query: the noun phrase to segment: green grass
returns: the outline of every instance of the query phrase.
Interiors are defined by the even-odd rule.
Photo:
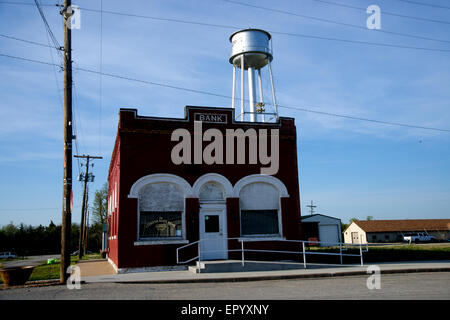
[[[101,259],[101,254],[99,253],[93,253],[89,254],[87,254],[81,258],[83,259],[81,260],[88,260],[97,259]]]
[[[29,281],[43,280],[58,279],[59,279],[60,275],[60,259],[57,259],[57,262],[51,265],[45,264],[40,265],[34,268],[33,272],[30,277]],[[70,265],[75,265],[78,261],[78,257],[72,255],[70,261]]]
[[[365,262],[385,262],[406,261],[441,260],[450,260],[450,243],[432,243],[428,244],[398,244],[378,246],[369,246],[369,252],[363,252],[363,258]],[[339,256],[334,257],[318,255],[311,255],[306,259],[312,262],[326,262],[331,261],[335,262],[339,260]],[[312,247],[307,249],[308,251],[317,252],[328,252],[339,253],[339,247]],[[350,248],[342,253],[356,254],[359,255],[359,247],[348,247]],[[344,263],[351,263],[359,259],[359,257],[344,257]],[[365,245],[361,248],[365,251]]]

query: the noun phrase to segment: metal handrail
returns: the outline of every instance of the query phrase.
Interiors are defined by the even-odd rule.
[[[278,239],[250,238],[235,237],[231,238],[226,238],[226,241],[233,240],[238,240],[241,244],[241,249],[212,250],[208,250],[208,252],[221,252],[225,251],[230,252],[241,252],[241,262],[243,267],[245,264],[245,252],[259,252],[282,253],[302,254],[304,267],[306,270],[306,254],[319,255],[327,255],[340,256],[340,264],[343,264],[342,256],[351,256],[360,257],[361,265],[363,267],[363,253],[368,251],[368,244],[365,245],[366,249],[362,250],[363,244],[351,244],[339,242],[326,242],[316,241],[296,240]],[[200,243],[203,241],[212,240],[211,239],[201,239],[180,247],[176,248],[176,258],[177,264],[184,264],[198,259],[197,266],[198,273],[200,272],[201,254]],[[244,249],[244,242],[273,242],[276,241],[302,243],[302,250],[300,251],[267,250],[255,249]],[[339,253],[321,252],[309,252],[305,250],[305,243],[322,244],[333,244],[333,248],[339,246]],[[179,251],[193,245],[197,245],[197,256],[185,261],[179,261]],[[354,254],[344,253],[342,252],[348,250],[348,247],[359,247],[359,254]]]

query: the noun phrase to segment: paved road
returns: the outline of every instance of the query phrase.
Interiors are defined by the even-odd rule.
[[[15,260],[7,261],[3,262],[4,267],[8,267],[25,266],[32,265],[36,266],[42,264],[42,263],[47,261],[47,259],[60,258],[60,254],[54,254],[50,255],[45,255],[27,256],[22,260]]]
[[[272,300],[307,299],[431,299],[450,299],[450,272],[432,272],[430,273],[410,273],[381,275],[381,289],[369,290],[366,285],[368,276],[350,276],[331,278],[322,278],[279,280],[229,283],[195,283],[173,284],[132,284],[98,283],[82,284],[80,290],[70,290],[65,286],[57,286],[8,289],[0,290],[0,299],[26,299],[30,300],[39,299],[69,299],[73,300],[84,299],[140,299],[169,300],[176,299],[201,300],[205,299],[212,300],[243,300],[250,299],[255,300],[268,299]]]

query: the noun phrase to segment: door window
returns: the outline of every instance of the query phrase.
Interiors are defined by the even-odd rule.
[[[208,233],[216,233],[220,231],[219,222],[219,216],[217,215],[205,215],[205,219],[204,223],[205,227],[205,232]]]

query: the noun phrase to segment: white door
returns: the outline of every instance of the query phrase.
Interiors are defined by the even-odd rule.
[[[199,216],[200,222],[199,224],[200,228],[200,256],[201,260],[227,259],[228,255],[227,250],[227,241],[226,218],[226,205],[223,203],[210,203],[206,204],[200,204],[200,212]]]
[[[338,245],[338,242],[340,242],[338,238],[338,226],[336,225],[323,225],[319,224],[319,241],[325,243],[321,243],[321,246],[334,246]]]
[[[359,239],[359,235],[358,232],[351,232],[352,240],[352,244],[358,244],[360,243]]]

